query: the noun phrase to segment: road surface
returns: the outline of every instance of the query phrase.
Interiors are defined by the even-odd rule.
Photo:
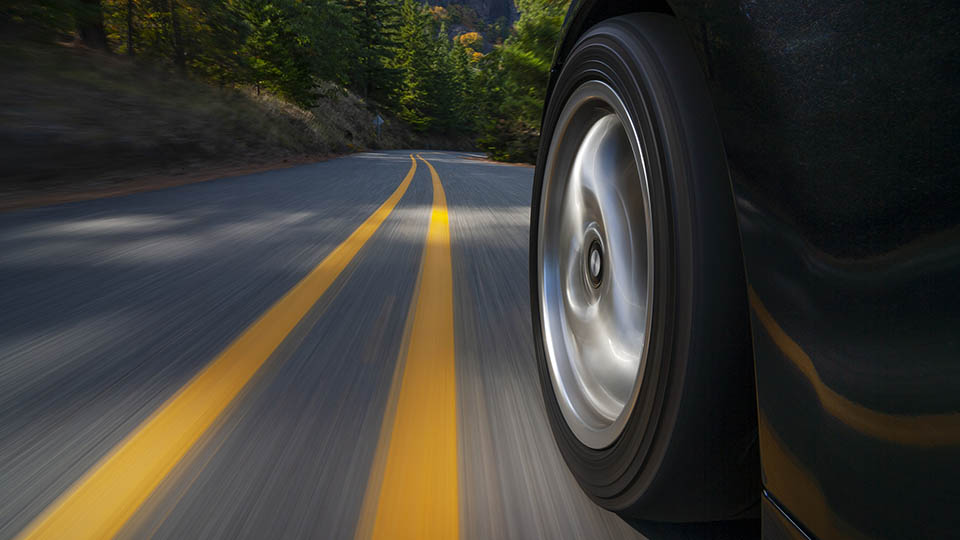
[[[576,486],[554,446],[540,401],[529,324],[527,242],[532,168],[487,163],[455,152],[382,152],[361,154],[314,164],[130,195],[0,214],[0,537],[255,538],[640,538],[640,534],[617,517],[592,505]]]

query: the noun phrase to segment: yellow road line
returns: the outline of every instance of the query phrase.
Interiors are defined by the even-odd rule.
[[[402,183],[386,201],[299,283],[279,300],[216,358],[129,435],[28,526],[19,537],[24,539],[103,538],[114,536],[245,386],[273,352],[330,286],[391,212],[402,197],[413,179],[417,165],[411,154],[411,167]]]
[[[372,537],[376,539],[457,539],[459,526],[458,501],[456,395],[453,323],[452,274],[448,217],[445,195],[438,175],[432,165],[421,157],[430,170],[434,196],[422,265],[419,290],[404,368],[379,496]]]
[[[417,304],[415,300],[419,295],[421,271],[418,276],[404,321],[403,337],[398,350],[401,351],[397,358],[387,392],[387,397],[375,451],[368,474],[368,480],[356,526],[354,540],[368,540],[372,537],[380,493],[395,416],[397,400],[399,395],[409,342]]]
[[[873,410],[850,400],[826,385],[821,378],[811,358],[780,326],[767,310],[752,287],[748,287],[748,295],[750,304],[767,333],[780,350],[811,384],[821,404],[826,411],[848,426],[868,436],[904,445],[911,445],[924,447],[953,446],[960,444],[960,413],[908,415],[902,414],[891,414]]]

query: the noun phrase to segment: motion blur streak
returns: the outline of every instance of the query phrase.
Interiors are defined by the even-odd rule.
[[[301,281],[278,301],[205,368],[126,438],[45,511],[21,534],[20,538],[101,538],[114,536],[167,475],[246,385],[267,359],[330,286],[397,205],[412,181],[417,167],[412,155],[410,170],[395,192],[344,241]]]
[[[372,536],[376,539],[427,538],[459,538],[457,456],[456,386],[454,344],[453,284],[448,213],[445,194],[437,172],[429,162],[420,157],[430,169],[433,189],[433,205],[426,239],[415,311],[397,404]]]
[[[850,427],[866,435],[899,444],[931,447],[938,446],[951,446],[960,444],[960,414],[941,414],[907,415],[889,414],[873,410],[851,401],[827,386],[821,378],[808,354],[788,335],[772,317],[751,286],[748,290],[750,304],[758,320],[780,350],[811,383],[820,402],[826,411]]]

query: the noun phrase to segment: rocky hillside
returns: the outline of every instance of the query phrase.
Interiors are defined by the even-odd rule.
[[[496,23],[501,18],[505,19],[506,24],[508,27],[517,19],[517,12],[515,4],[513,0],[435,0],[431,3],[449,8],[452,5],[459,5],[473,10],[485,23],[490,24]]]

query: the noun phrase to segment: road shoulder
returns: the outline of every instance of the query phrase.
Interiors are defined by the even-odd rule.
[[[225,178],[234,177],[326,161],[345,154],[326,154],[279,157],[273,160],[252,162],[207,163],[183,166],[167,170],[151,169],[103,178],[98,177],[86,180],[72,180],[68,182],[25,184],[0,187],[0,212],[40,207],[66,203],[121,196]]]

